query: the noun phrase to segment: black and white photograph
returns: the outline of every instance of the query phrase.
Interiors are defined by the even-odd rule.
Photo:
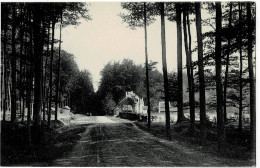
[[[257,26],[256,1],[119,1],[27,1],[1,0],[1,14],[0,105],[1,141],[0,166],[7,167],[209,167],[256,167],[257,146],[256,101],[257,94],[256,79]]]

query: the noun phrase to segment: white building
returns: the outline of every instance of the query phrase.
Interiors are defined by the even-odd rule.
[[[158,113],[165,112],[165,101],[159,101],[158,109]],[[170,101],[169,104],[169,111],[172,112],[177,112],[177,107],[174,107]]]
[[[141,98],[132,91],[128,92],[126,92],[126,94],[124,98],[120,101],[116,109],[117,112],[115,113],[118,113],[118,109],[120,108],[122,112],[131,112],[141,114],[147,114],[147,108],[144,104],[143,98]]]

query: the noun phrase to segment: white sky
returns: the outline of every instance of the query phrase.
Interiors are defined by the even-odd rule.
[[[100,72],[109,61],[120,61],[126,58],[134,60],[135,63],[140,64],[144,64],[145,60],[144,45],[144,32],[143,28],[137,28],[136,30],[132,30],[129,28],[127,23],[123,23],[118,13],[125,12],[121,7],[120,2],[91,2],[89,8],[89,14],[93,17],[91,21],[80,20],[81,24],[77,27],[71,26],[67,27],[62,30],[62,49],[74,54],[76,62],[81,70],[85,69],[89,70],[92,75],[95,92],[97,90],[100,79]],[[154,23],[148,27],[148,54],[149,60],[156,61],[158,62],[157,69],[162,72],[161,37],[160,17],[158,17],[155,23]],[[169,22],[165,17],[166,23],[166,38],[167,58],[168,72],[172,71],[177,69],[177,61],[176,26],[175,22]],[[183,57],[183,65],[186,61],[184,55]],[[192,28],[192,35],[196,30]],[[191,40],[195,42],[195,39]],[[194,37],[195,34],[191,36]]]

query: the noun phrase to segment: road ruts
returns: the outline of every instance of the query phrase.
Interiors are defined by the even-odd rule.
[[[214,156],[190,149],[175,142],[169,141],[154,137],[150,134],[139,129],[132,123],[128,121],[120,119],[105,117],[107,118],[93,118],[89,120],[92,124],[86,128],[85,132],[79,135],[82,136],[73,149],[68,155],[54,161],[48,166],[73,166],[96,167],[115,166],[119,167],[124,166],[132,166],[136,167],[143,166],[167,166],[172,167],[179,166],[246,166],[250,165],[248,162],[239,160],[228,159]],[[95,125],[92,121],[97,122]],[[102,119],[106,122],[102,123]]]

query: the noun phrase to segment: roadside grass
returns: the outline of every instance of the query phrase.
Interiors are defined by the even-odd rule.
[[[33,126],[30,127],[31,137],[31,145],[29,145],[29,131],[28,127],[24,124],[20,123],[14,126],[9,122],[1,122],[1,166],[9,166],[13,165],[28,166],[33,163],[45,162],[49,163],[53,160],[64,155],[70,151],[76,143],[76,141],[80,138],[79,134],[85,131],[85,128],[82,126],[65,126],[60,122],[51,121],[51,126],[49,129],[46,122],[42,123],[41,129],[37,128]]]
[[[226,132],[226,141],[222,149],[218,154],[217,134],[217,130],[215,126],[208,126],[207,131],[207,141],[205,145],[201,145],[200,136],[199,123],[195,123],[195,130],[191,133],[189,129],[189,121],[185,121],[177,124],[172,124],[171,127],[172,140],[177,142],[182,145],[187,146],[190,148],[198,150],[218,156],[235,159],[248,160],[255,162],[255,152],[249,149],[249,131],[244,131],[241,133],[238,132],[238,130],[231,128],[227,128],[225,134]],[[165,135],[165,123],[152,123],[149,131],[147,127],[146,122],[135,122],[136,125],[141,129],[151,133],[153,135],[160,138],[167,139]]]

